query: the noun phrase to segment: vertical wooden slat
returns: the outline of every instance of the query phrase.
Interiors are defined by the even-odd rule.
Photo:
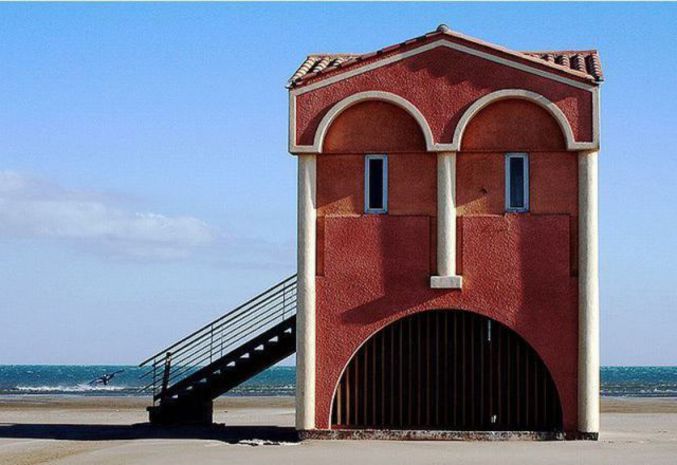
[[[339,425],[343,425],[343,416],[341,415],[342,403],[342,393],[343,383],[341,382],[338,387],[336,395],[336,401],[334,410],[334,414],[336,415],[334,422]]]
[[[538,404],[539,406],[537,387],[537,378],[538,376],[535,358],[529,357],[531,366],[530,370],[531,376],[531,381],[530,388],[532,392],[532,396],[531,400],[532,404],[531,409],[531,424],[534,425],[537,423],[538,413]]]
[[[449,373],[450,369],[449,364],[449,355],[448,340],[449,336],[448,319],[449,312],[443,312],[443,341],[442,339],[443,371],[443,398],[443,416],[441,420],[441,424],[445,425],[449,424],[449,408],[450,410],[449,400],[451,393],[448,382],[449,380]]]
[[[380,389],[381,400],[380,405],[381,403],[380,419],[379,423],[382,425],[386,425],[385,406],[385,398],[384,394],[385,390],[385,335],[382,330],[380,343],[381,347],[381,378],[381,391]]]
[[[376,339],[375,337],[370,340],[370,347],[372,358],[371,362],[372,364],[372,372],[370,376],[370,380],[372,389],[372,417],[372,425],[377,425],[378,423],[376,416],[377,395],[376,386],[376,359]]]
[[[422,387],[422,362],[422,352],[421,324],[420,319],[416,319],[416,343],[415,347],[417,358],[417,374],[416,381],[417,391],[415,411],[416,411],[416,421],[418,425],[422,425],[422,405],[423,395],[421,387]]]
[[[452,319],[453,329],[453,355],[452,359],[453,361],[453,420],[450,424],[458,426],[460,422],[458,402],[459,378],[458,372],[460,367],[458,342],[459,332],[458,326],[459,322],[458,312],[454,312],[454,318]]]
[[[492,414],[496,414],[496,420],[493,428],[497,430],[502,430],[502,424],[503,416],[502,412],[504,395],[505,381],[504,373],[500,370],[504,370],[504,365],[502,361],[502,339],[496,339],[497,335],[497,328],[492,324],[492,356],[498,367],[495,373],[491,370],[492,376],[493,391],[496,398]]]
[[[515,394],[516,414],[515,423],[518,429],[521,429],[521,422],[522,416],[521,414],[522,402],[520,401],[523,396],[523,393],[521,388],[522,382],[524,375],[523,370],[523,366],[521,362],[521,353],[519,344],[514,346],[515,352],[515,356],[514,358],[516,366],[516,374],[515,376],[517,381],[515,384],[516,390]]]
[[[440,384],[440,358],[441,354],[440,341],[440,312],[435,312],[435,316],[434,320],[435,324],[434,330],[435,330],[434,346],[433,355],[434,353],[435,366],[433,379],[435,384],[433,389],[434,395],[434,426],[436,427],[440,425],[440,408],[441,404],[440,399],[440,394],[442,391]]]
[[[359,396],[360,390],[359,388],[360,384],[360,359],[359,354],[354,358],[353,377],[353,383],[354,415],[354,420],[357,425],[361,425],[360,410],[360,402],[361,400]]]
[[[362,365],[363,367],[363,403],[362,407],[363,415],[363,423],[366,425],[370,425],[371,423],[368,417],[368,413],[369,407],[368,403],[369,399],[368,392],[369,394],[369,384],[370,380],[369,371],[369,356],[368,347],[365,347]]]
[[[351,408],[350,395],[350,372],[352,369],[352,364],[349,364],[345,372],[346,396],[346,426],[351,425],[351,417],[350,413]]]
[[[488,355],[489,355],[488,326],[488,321],[480,321],[481,336],[479,339],[478,349],[479,355],[479,362],[478,373],[479,377],[478,384],[478,394],[480,399],[479,406],[479,423],[481,424],[487,422],[487,416],[490,415],[490,406],[491,400],[490,396],[487,396],[486,389],[489,387],[488,382],[485,363]],[[489,405],[487,405],[487,400],[489,401]]]
[[[390,395],[390,408],[389,406],[390,414],[390,425],[395,425],[395,369],[394,371],[395,363],[395,325],[391,325],[390,330],[388,336],[390,339],[390,382],[388,386]]]
[[[424,421],[426,426],[430,426],[430,411],[431,389],[431,349],[430,344],[431,334],[431,328],[429,315],[424,314],[423,322],[424,326],[423,334],[425,351],[424,359],[425,363],[424,380],[424,396],[425,394],[424,404],[425,408],[424,413]]]
[[[408,366],[409,370],[408,377],[408,422],[410,425],[416,423],[414,422],[413,399],[413,376],[414,372],[413,357],[414,357],[412,344],[414,335],[413,328],[413,319],[408,319],[408,347],[409,361]]]
[[[504,424],[513,424],[515,421],[514,407],[515,409],[515,395],[514,391],[515,377],[514,348],[509,338],[504,338],[505,356],[506,360],[510,360],[510,363],[506,364],[507,368],[506,389],[506,399],[507,397],[506,414]]]
[[[397,322],[399,326],[398,351],[398,358],[399,362],[398,367],[398,372],[399,376],[398,381],[398,386],[399,390],[398,401],[399,401],[398,408],[399,413],[398,424],[399,427],[403,427],[404,423],[404,419],[403,417],[404,413],[403,382],[404,376],[403,369],[404,371],[403,352],[403,342],[404,326],[401,320]]]
[[[463,430],[466,425],[467,409],[466,382],[466,374],[469,368],[466,362],[467,348],[466,344],[467,334],[466,318],[464,313],[460,313],[459,316],[461,324],[460,326],[459,333],[460,338],[459,345],[461,352],[461,363],[459,367],[459,375],[460,379],[459,390],[459,398],[460,418],[459,425]]]
[[[468,375],[470,380],[469,388],[470,404],[470,408],[469,421],[471,426],[477,424],[476,413],[476,373],[477,373],[475,364],[476,348],[476,337],[477,333],[476,322],[474,318],[469,318],[470,328],[468,335],[470,340],[469,344],[470,354],[469,362],[470,366],[468,371]]]

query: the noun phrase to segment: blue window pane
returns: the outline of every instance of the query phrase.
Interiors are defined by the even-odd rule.
[[[368,188],[369,198],[368,209],[384,209],[384,203],[383,189],[384,183],[384,159],[371,159],[369,162],[369,190]]]
[[[524,166],[525,162],[525,158],[510,158],[509,163],[509,167],[510,197],[509,202],[510,208],[525,208],[525,203],[524,181],[525,171]]]

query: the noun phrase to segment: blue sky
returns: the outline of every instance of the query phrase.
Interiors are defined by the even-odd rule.
[[[677,4],[306,4],[0,4],[0,359],[0,363],[133,363],[295,271],[295,160],[286,153],[287,117],[286,80],[309,52],[366,52],[422,34],[445,22],[454,30],[518,50],[599,48],[607,80],[602,89],[601,236],[602,364],[677,364],[677,219],[677,117],[673,108],[677,98]]]

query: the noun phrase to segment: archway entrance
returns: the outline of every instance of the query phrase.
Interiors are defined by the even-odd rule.
[[[498,322],[470,312],[450,310],[438,310],[420,313],[398,320],[371,337],[352,358],[342,376],[334,396],[332,412],[332,428],[460,430],[481,431],[559,431],[562,427],[562,415],[558,393],[549,372],[535,351],[516,333]]]

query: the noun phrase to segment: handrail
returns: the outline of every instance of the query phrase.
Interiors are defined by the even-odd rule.
[[[217,336],[213,343],[214,346],[218,346],[218,352],[223,353],[225,349],[236,343],[258,329],[252,324],[243,323],[231,329],[232,325],[223,330],[219,331]],[[190,364],[198,364],[204,360],[204,355],[209,356],[209,346],[199,346],[195,347],[192,343],[178,357],[174,359],[174,365],[180,365],[183,367],[190,368]],[[252,317],[256,319],[253,323],[258,323],[265,325],[271,321],[271,316],[268,312]],[[294,306],[296,302],[296,296],[294,292],[286,304],[288,306]],[[152,374],[152,370],[148,370],[139,377],[144,378]],[[158,366],[162,360],[161,358],[156,358],[152,366]],[[281,303],[271,309],[279,311]],[[226,329],[232,331],[224,335]],[[277,315],[272,315],[273,320]],[[291,311],[288,315],[292,315]],[[175,373],[172,376],[179,374]]]
[[[256,319],[250,323],[246,323],[239,326],[233,330],[233,334],[226,337],[228,338],[224,341],[224,335],[219,336],[219,338],[213,341],[214,345],[222,347],[229,347],[230,345],[240,341],[245,337],[254,332],[260,327],[274,320],[277,316],[275,313],[267,312],[255,316]],[[183,364],[198,363],[203,359],[198,358],[206,352],[207,347],[202,346],[193,351],[183,355],[178,361]],[[246,330],[250,330],[243,335],[242,335]],[[290,302],[290,305],[296,301],[294,297],[294,302]]]
[[[180,362],[181,362],[182,369],[178,369],[179,363],[176,363],[177,367],[177,371],[172,376],[170,380],[172,380],[184,373],[188,372],[193,368],[206,361],[210,354],[206,347],[205,347],[183,357]],[[231,338],[229,344],[222,347],[230,347],[234,344],[241,341],[246,337],[255,333],[260,329],[275,321],[276,315],[271,315],[265,314],[264,318],[246,326],[246,333],[242,336],[243,331],[241,330],[236,334],[237,338]],[[219,347],[218,353],[222,353],[221,344],[216,343]],[[254,326],[255,323],[262,323],[257,326]],[[202,356],[202,354],[206,354],[206,356]]]
[[[170,351],[178,345],[185,341],[186,341],[198,333],[208,328],[218,322],[226,318],[232,314],[255,301],[270,292],[283,285],[296,280],[297,275],[292,275],[263,292],[245,302],[229,312],[205,325],[199,329],[181,339],[170,346],[150,357],[139,364],[140,367],[145,366],[148,362],[169,351]]]
[[[154,399],[163,399],[166,392],[172,390],[172,386],[179,383],[207,365],[222,358],[236,348],[236,344],[246,344],[296,313],[296,274],[289,277],[240,305],[143,361],[139,366],[148,368],[139,378],[145,378],[152,375],[152,380],[141,391],[152,390]]]
[[[188,350],[190,347],[203,340],[214,332],[219,332],[220,336],[218,337],[222,337],[223,329],[226,325],[226,323],[219,323],[219,325],[211,328],[209,332],[202,334],[188,344],[185,344],[179,348],[174,348],[174,353],[182,350]],[[241,324],[241,321],[233,321],[233,323]],[[295,292],[291,298],[295,299]],[[278,307],[283,304],[276,304]],[[241,316],[246,314],[244,312]],[[157,361],[154,363],[158,363]]]
[[[246,309],[242,309],[243,306],[241,306],[220,318],[227,318],[227,321],[217,321],[218,325],[211,327],[209,325],[193,333],[194,339],[189,342],[184,338],[183,344],[178,346],[176,344],[171,348],[174,352],[183,350],[205,339],[210,336],[216,331],[223,331],[223,328],[229,324],[239,322],[239,319],[247,315],[259,307],[253,307]],[[270,302],[270,300],[276,297],[275,294],[267,297],[256,304],[261,307]]]

